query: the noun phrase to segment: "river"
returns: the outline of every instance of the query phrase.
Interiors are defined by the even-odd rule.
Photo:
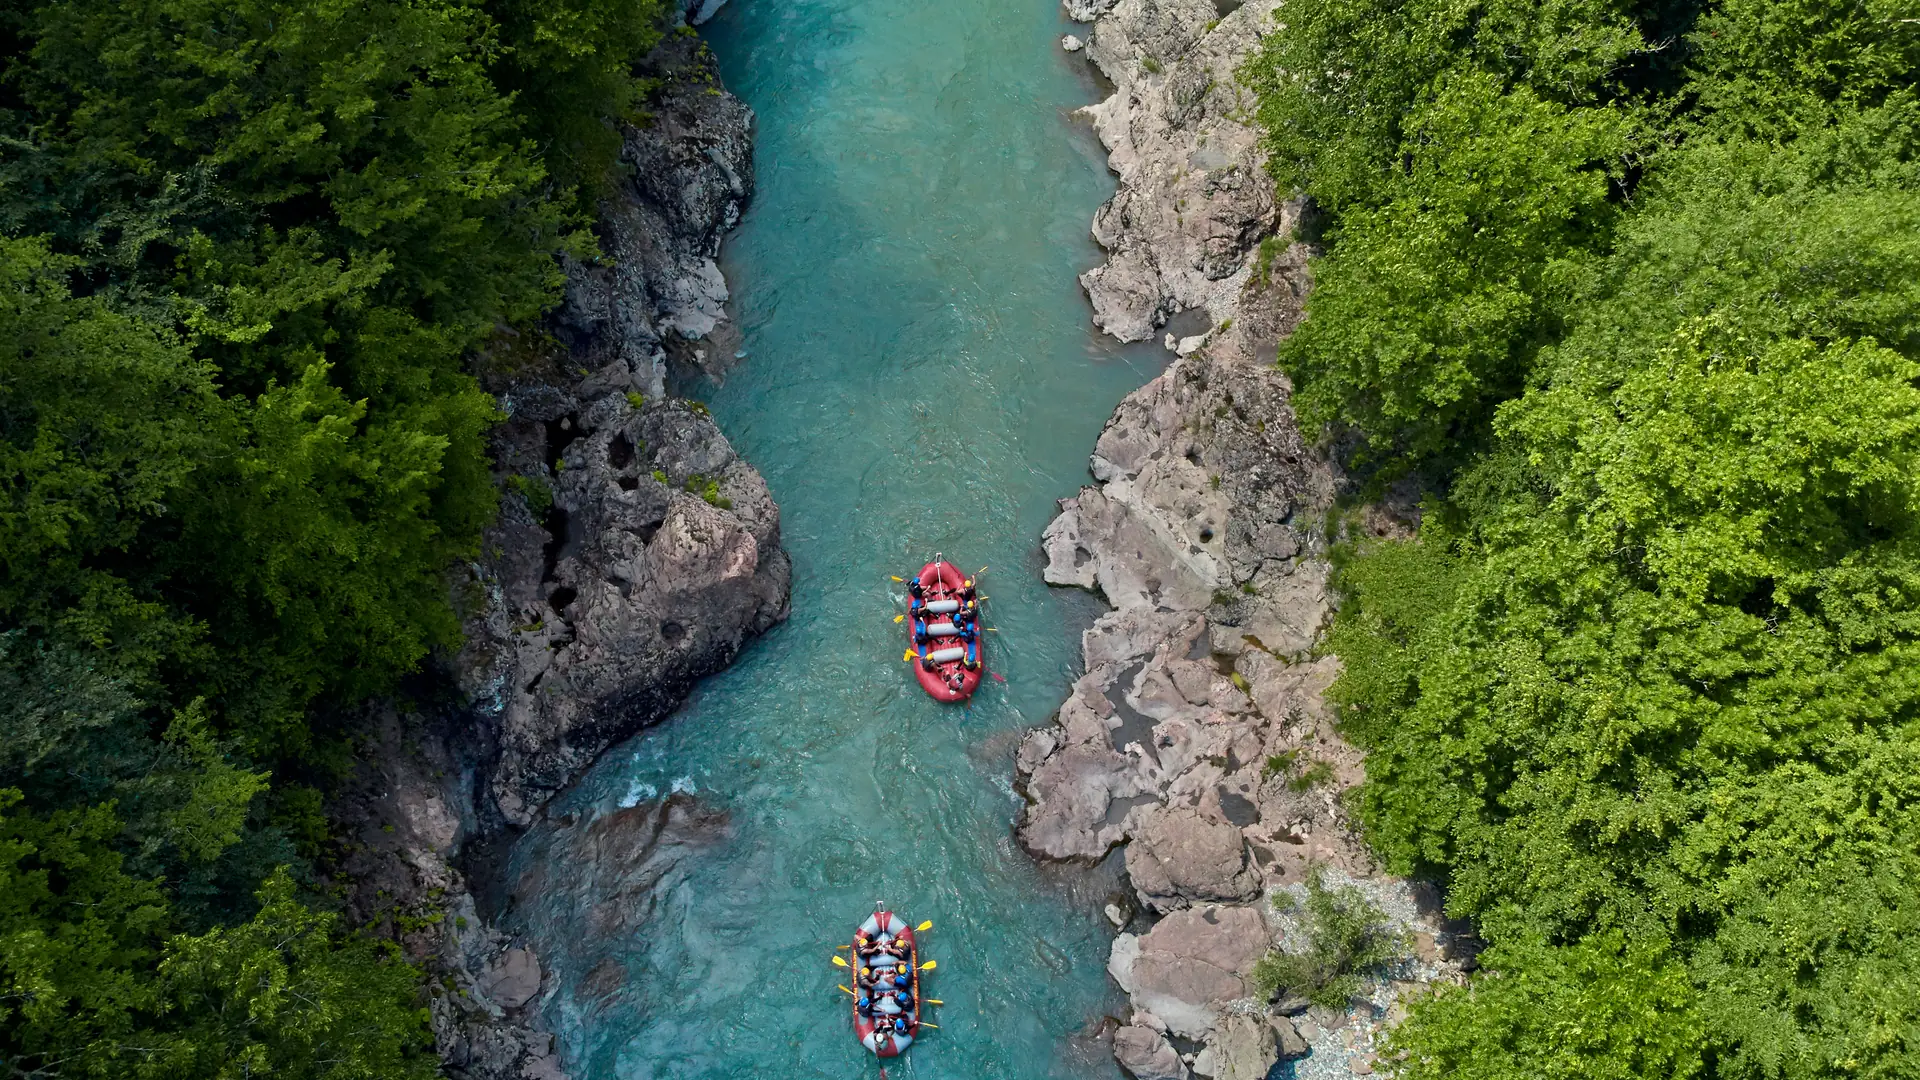
[[[849,1033],[842,975],[827,960],[877,898],[936,928],[925,937],[936,1023],[890,1075],[935,1080],[1117,1076],[1112,1060],[1067,1038],[1121,1005],[1103,970],[1109,941],[1098,873],[1042,871],[1013,845],[1012,753],[1019,731],[1048,719],[1078,668],[1078,633],[1099,610],[1094,598],[1045,588],[1036,544],[1057,499],[1078,489],[1095,436],[1118,400],[1157,372],[1164,354],[1096,336],[1075,276],[1099,260],[1087,225],[1114,185],[1095,137],[1068,114],[1097,95],[1083,62],[1056,45],[1068,24],[1052,0],[732,0],[706,28],[730,88],[757,110],[756,197],[722,257],[745,343],[725,382],[702,393],[735,446],[762,470],[783,510],[784,540],[795,562],[792,618],[703,685],[673,719],[616,748],[551,809],[589,820],[679,789],[732,816],[729,837],[685,860],[638,933],[608,935],[586,909],[601,901],[576,865],[541,865],[537,893],[520,896],[506,916],[559,975],[545,1006],[576,1080],[851,1078],[876,1071]],[[987,574],[990,678],[968,708],[938,706],[921,693],[904,663],[896,582],[938,551]],[[517,848],[519,871],[549,850],[540,828]]]

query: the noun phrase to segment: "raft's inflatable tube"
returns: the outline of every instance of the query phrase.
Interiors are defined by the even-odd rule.
[[[853,951],[856,992],[865,992],[867,988],[860,986],[859,975],[864,967],[890,972],[903,968],[911,981],[906,989],[909,1007],[902,1007],[890,997],[882,997],[872,1007],[879,1017],[861,1014],[857,993],[854,999],[853,1016],[855,1033],[862,1046],[880,1058],[897,1057],[911,1045],[919,1028],[920,993],[917,946],[911,926],[892,912],[879,912],[864,921],[855,937]],[[859,957],[861,935],[874,939],[883,946],[895,943],[905,946],[906,957],[898,958],[882,954],[866,958]]]
[[[924,566],[916,577],[920,590],[909,625],[915,675],[923,689],[936,700],[949,703],[967,700],[975,691],[985,670],[978,636],[963,637],[958,619],[950,618],[923,623],[922,618],[928,615],[950,615],[961,610],[972,597],[970,583],[965,574],[952,564],[937,560]]]

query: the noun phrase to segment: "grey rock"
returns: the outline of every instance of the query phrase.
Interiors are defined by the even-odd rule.
[[[1085,42],[1080,38],[1071,34],[1062,36],[1061,45],[1064,51],[1071,53],[1079,52],[1085,48]]]
[[[1115,1059],[1136,1080],[1186,1080],[1189,1074],[1179,1055],[1161,1032],[1142,1026],[1123,1026],[1113,1034],[1113,1047]]]
[[[1111,951],[1108,968],[1137,1010],[1149,1011],[1165,1022],[1170,1032],[1186,1038],[1201,1039],[1215,1026],[1224,1004],[1246,998],[1251,990],[1246,978],[1269,944],[1260,913],[1245,907],[1208,907],[1179,911],[1165,917],[1145,935],[1119,934]]]
[[[1231,1011],[1222,1016],[1194,1063],[1194,1072],[1218,1080],[1264,1080],[1278,1059],[1276,1032],[1258,1016]]]
[[[1114,7],[1115,0],[1063,0],[1063,6],[1069,17],[1079,22],[1091,22],[1108,12]]]
[[[1245,842],[1239,829],[1227,822],[1207,819],[1192,808],[1159,805],[1136,811],[1140,822],[1132,828],[1133,838],[1126,851],[1126,869],[1144,904],[1161,913],[1199,901],[1249,901],[1259,894],[1258,880],[1249,868]]]
[[[737,456],[704,411],[679,401],[648,401],[637,411],[623,395],[607,395],[562,418],[564,431],[509,422],[502,441],[539,439],[559,460],[553,473],[523,449],[521,475],[549,476],[555,511],[536,521],[529,506],[510,497],[486,542],[494,553],[479,564],[474,584],[491,600],[467,621],[467,641],[456,663],[462,684],[497,723],[499,754],[488,776],[492,795],[504,820],[521,826],[607,746],[671,712],[698,678],[727,666],[746,638],[785,618],[790,571],[779,541],[778,512],[759,474]],[[706,490],[713,484],[714,504],[688,488]]]
[[[1275,1034],[1277,1051],[1280,1060],[1295,1060],[1306,1056],[1309,1052],[1310,1048],[1306,1040],[1300,1033],[1291,1019],[1285,1015],[1271,1015],[1267,1019]]]
[[[600,241],[607,260],[594,264],[569,263],[565,304],[554,320],[555,333],[584,367],[595,370],[617,361],[630,373],[633,387],[655,398],[662,393],[669,347],[714,332],[725,320],[726,284],[715,261],[722,235],[735,224],[752,191],[752,113],[742,101],[719,89],[717,66],[697,40],[670,33],[645,66],[663,85],[648,107],[651,119],[645,128],[625,127],[621,158],[627,172],[618,190],[600,206]]]
[[[446,1073],[455,1080],[565,1080],[560,1051],[534,1008],[544,976],[536,956],[482,918],[472,894],[492,888],[511,829],[540,822],[544,804],[610,744],[670,712],[698,678],[728,664],[745,639],[785,617],[789,574],[776,507],[757,471],[739,458],[703,409],[661,395],[669,359],[733,352],[699,347],[696,338],[730,333],[715,254],[751,192],[751,112],[719,87],[714,62],[696,38],[670,33],[636,73],[662,80],[647,128],[623,127],[623,181],[598,210],[603,263],[566,265],[566,298],[537,338],[503,333],[475,367],[509,418],[490,435],[497,476],[514,480],[477,559],[452,587],[467,641],[440,671],[468,700],[409,712],[377,702],[357,725],[375,740],[328,810],[351,842],[340,868],[352,920],[395,940],[427,971],[431,1024]],[[578,830],[626,918],[637,921],[649,910],[648,886],[670,879],[682,850],[723,828],[695,808],[668,801],[612,823]],[[697,20],[718,5],[707,1],[690,10]]]
[[[1122,0],[1084,11],[1096,19],[1087,53],[1116,86],[1111,97],[1084,110],[1109,151],[1109,164],[1119,177],[1117,194],[1096,214],[1092,231],[1109,258],[1080,279],[1094,307],[1096,326],[1123,340],[1144,340],[1175,312],[1203,308],[1217,327],[1235,318],[1244,293],[1272,289],[1273,259],[1257,274],[1253,253],[1265,238],[1289,235],[1298,219],[1300,204],[1281,200],[1266,172],[1257,130],[1251,124],[1251,95],[1234,76],[1270,25],[1279,0],[1253,0],[1224,17],[1206,0]],[[1304,253],[1294,253],[1281,264],[1286,305],[1296,317]],[[1185,352],[1202,345],[1171,341],[1167,347]]]
[[[529,1001],[538,993],[542,978],[542,970],[537,957],[531,949],[521,947],[507,950],[494,965],[487,969],[479,981],[479,986],[483,994],[504,1009],[518,1009]]]

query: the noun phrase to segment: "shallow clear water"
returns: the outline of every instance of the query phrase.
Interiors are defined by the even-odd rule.
[[[1113,186],[1096,140],[1067,113],[1095,96],[1081,63],[1056,47],[1067,25],[1052,0],[733,0],[707,29],[729,85],[758,111],[757,197],[724,255],[746,354],[709,401],[735,446],[763,471],[783,509],[784,538],[795,564],[792,618],[703,685],[677,717],[614,750],[554,808],[591,818],[680,787],[732,815],[730,838],[685,859],[641,931],[616,936],[587,907],[605,902],[581,867],[550,859],[507,915],[560,974],[546,1013],[562,1034],[576,1078],[850,1077],[873,1074],[873,1061],[851,1039],[831,953],[878,898],[936,929],[925,938],[937,1024],[889,1074],[923,1078],[1114,1077],[1112,1063],[1063,1039],[1114,1009],[1098,877],[1039,870],[1012,844],[1012,753],[1019,731],[1048,719],[1078,666],[1078,632],[1097,610],[1091,597],[1048,590],[1038,578],[1038,538],[1057,500],[1084,482],[1086,454],[1115,403],[1159,369],[1158,349],[1117,347],[1093,334],[1075,276],[1097,260],[1087,223]],[[967,708],[933,704],[903,664],[897,583],[936,551],[987,575],[990,678]],[[518,873],[553,850],[538,831],[515,851]]]

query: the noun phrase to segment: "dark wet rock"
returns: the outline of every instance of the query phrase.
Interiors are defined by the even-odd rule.
[[[566,302],[554,321],[556,334],[584,368],[598,373],[619,364],[609,381],[627,378],[633,388],[654,398],[662,395],[670,348],[725,330],[727,287],[715,261],[722,235],[735,224],[752,191],[752,113],[745,104],[722,89],[713,55],[699,39],[670,33],[647,65],[646,74],[662,81],[659,93],[647,103],[647,127],[626,127],[621,159],[628,172],[617,194],[602,204],[598,229],[604,260],[594,264],[569,263]],[[688,345],[697,362],[706,363],[708,346]]]

